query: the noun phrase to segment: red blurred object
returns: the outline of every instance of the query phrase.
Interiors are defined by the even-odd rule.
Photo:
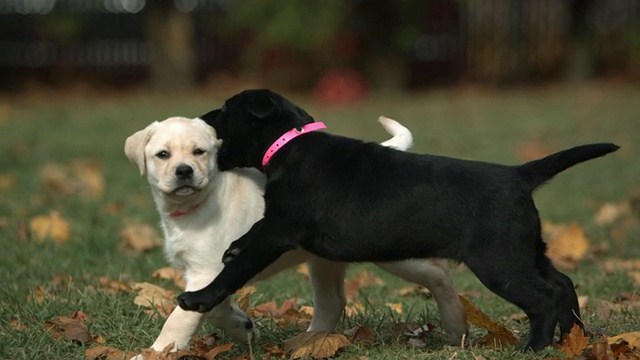
[[[315,97],[318,102],[327,105],[348,105],[360,102],[365,98],[366,89],[364,79],[362,75],[353,70],[332,70],[323,75],[314,90]]]

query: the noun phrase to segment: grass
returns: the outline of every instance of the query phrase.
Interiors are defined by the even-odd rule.
[[[123,155],[124,138],[153,121],[174,115],[197,116],[221,104],[224,99],[203,94],[167,97],[144,94],[130,94],[120,97],[41,98],[17,97],[0,104],[0,175],[14,180],[0,187],[0,355],[2,359],[83,359],[85,348],[53,337],[45,322],[80,310],[89,315],[88,330],[104,338],[107,346],[131,351],[151,345],[163,322],[150,316],[133,303],[134,294],[129,292],[109,293],[99,289],[96,279],[106,277],[134,282],[153,282],[165,287],[167,282],[151,279],[152,271],[167,265],[160,248],[139,255],[125,254],[118,249],[120,231],[127,220],[157,224],[157,215],[146,183]],[[633,215],[606,227],[594,223],[593,216],[603,203],[625,201],[640,194],[639,138],[640,130],[640,88],[596,84],[583,88],[551,88],[507,91],[447,90],[371,99],[363,104],[345,108],[322,107],[304,96],[291,96],[318,119],[326,122],[332,132],[379,142],[386,136],[375,120],[381,114],[399,120],[414,132],[415,151],[512,164],[519,163],[518,154],[526,143],[553,151],[579,144],[594,142],[615,142],[623,147],[615,154],[569,169],[537,192],[535,198],[543,220],[561,223],[580,223],[594,246],[607,248],[605,252],[592,255],[567,272],[578,286],[578,293],[592,299],[612,301],[622,292],[638,293],[638,286],[623,272],[612,274],[601,271],[601,262],[610,258],[640,258],[638,218]],[[351,347],[340,356],[347,359],[363,356],[373,359],[474,359],[475,354],[490,358],[534,359],[557,354],[552,348],[538,355],[521,354],[516,347],[500,350],[471,347],[461,349],[445,345],[445,337],[439,330],[439,315],[432,300],[416,296],[405,298],[392,291],[408,284],[367,265],[351,266],[350,276],[367,268],[385,280],[385,286],[364,288],[359,297],[367,304],[365,314],[341,321],[340,330],[363,324],[376,331],[380,345]],[[67,163],[75,158],[100,162],[106,185],[104,195],[96,199],[79,195],[65,195],[44,185],[39,174],[44,164]],[[455,267],[453,273],[457,290],[473,294],[472,299],[483,311],[527,339],[527,323],[507,320],[520,310],[491,294],[464,268]],[[298,297],[311,304],[310,288],[301,275],[290,270],[258,285],[258,292],[251,297],[254,303]],[[71,224],[72,236],[67,243],[59,245],[51,241],[37,242],[27,229],[30,218],[57,210]],[[611,335],[640,329],[639,312],[614,312],[608,319],[599,315],[594,306],[584,311],[585,322]],[[426,335],[426,348],[408,348],[404,340],[390,336],[390,324],[405,321],[432,322],[437,330]],[[296,330],[279,328],[267,319],[262,319],[262,336],[254,347],[259,355],[264,344],[279,344]],[[404,314],[393,314],[383,303],[403,303]],[[40,303],[32,297],[39,286],[48,293]],[[246,356],[246,347],[234,350],[235,356]],[[484,334],[472,327],[471,340]],[[200,334],[206,334],[214,329],[207,327]],[[108,211],[108,206],[115,206],[119,211]],[[60,281],[60,277],[70,277],[72,281]]]

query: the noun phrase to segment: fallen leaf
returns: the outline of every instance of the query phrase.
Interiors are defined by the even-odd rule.
[[[609,259],[602,262],[601,266],[605,271],[613,273],[619,271],[640,271],[640,259]]]
[[[16,182],[15,178],[13,175],[9,174],[0,174],[0,189],[5,190],[7,190],[13,188]]]
[[[373,285],[380,286],[384,285],[384,281],[378,277],[375,276],[368,271],[363,271],[365,272],[358,273],[354,278],[349,280],[345,280],[344,284],[345,294],[347,302],[353,301],[356,296],[359,292],[361,288],[371,286]]]
[[[492,320],[485,314],[468,300],[465,296],[459,295],[460,300],[466,313],[467,321],[476,326],[487,330],[490,333],[476,341],[479,344],[485,346],[493,346],[504,347],[508,345],[513,345],[519,340],[512,332],[502,325]]]
[[[278,320],[278,325],[282,327],[296,327],[302,329],[307,329],[309,326],[313,315],[309,315],[309,314],[294,308],[290,308],[282,314]]]
[[[576,324],[574,324],[569,333],[563,335],[562,341],[558,344],[554,346],[558,351],[568,356],[574,356],[581,355],[587,347],[590,339],[590,337],[584,335],[583,330]]]
[[[204,355],[205,359],[210,360],[212,360],[216,358],[219,353],[230,351],[234,345],[233,343],[229,343],[229,344],[220,345],[213,348]]]
[[[249,308],[250,295],[256,292],[256,288],[253,286],[246,286],[235,292],[238,296],[237,303],[239,308],[245,312],[248,312]]]
[[[610,345],[615,344],[621,341],[627,342],[629,347],[635,349],[640,349],[640,330],[635,332],[630,332],[624,333],[608,338],[608,342]]]
[[[368,346],[373,345],[377,343],[377,338],[373,330],[367,327],[363,326],[359,326],[354,328],[345,330],[343,334],[349,337],[349,341],[354,344],[356,344]]]
[[[152,275],[154,279],[160,279],[171,280],[179,288],[184,291],[186,287],[186,283],[183,274],[183,272],[179,270],[172,267],[164,267],[155,271]]]
[[[303,275],[306,280],[309,281],[309,272],[308,267],[305,262],[304,264],[300,264],[297,268],[297,272]]]
[[[134,300],[135,304],[157,311],[162,316],[166,318],[175,308],[174,299],[176,294],[174,292],[149,283],[144,282],[142,283],[136,283],[132,284],[132,289],[139,292],[138,293]]]
[[[357,315],[358,314],[364,313],[365,308],[362,304],[356,301],[355,301],[350,304],[346,305],[344,311],[346,316],[348,317],[352,317]]]
[[[305,332],[284,341],[284,351],[290,354],[290,359],[307,358],[319,359],[331,357],[335,355],[337,351],[350,345],[345,335],[326,332]]]
[[[156,228],[147,224],[128,224],[120,233],[121,241],[119,249],[125,253],[132,252],[136,253],[146,251],[163,244],[163,240]]]
[[[432,297],[432,295],[430,291],[425,287],[421,285],[413,285],[406,287],[397,290],[394,292],[404,297],[407,297],[419,295],[423,295],[427,297]]]
[[[636,286],[640,286],[640,271],[631,271],[627,273],[627,274],[631,280],[635,283]]]
[[[40,169],[40,176],[45,186],[52,191],[66,195],[73,194],[91,198],[96,198],[103,195],[105,186],[101,165],[98,161],[92,160],[75,159],[65,164],[58,164],[52,163],[44,164]]]
[[[104,360],[114,360],[129,359],[135,356],[137,354],[133,352],[126,352],[115,348],[104,346],[97,346],[92,348],[86,349],[85,356],[87,360],[93,360],[97,359]]]
[[[42,215],[32,218],[30,222],[30,229],[32,233],[39,242],[43,242],[50,237],[56,244],[63,244],[69,240],[71,233],[71,229],[69,224],[58,212],[53,212],[48,215]]]
[[[14,319],[12,321],[11,319],[10,325],[13,330],[21,331],[26,330],[28,330],[28,327],[21,322],[20,320]]]
[[[517,145],[515,151],[516,155],[519,160],[523,162],[526,162],[538,159],[546,156],[556,151],[552,147],[537,140],[529,140]]]
[[[608,343],[606,336],[598,336],[597,341],[593,343],[590,347],[593,355],[597,359],[607,360],[608,359],[617,359],[614,355],[611,347]]]
[[[92,339],[92,337],[85,323],[85,318],[76,314],[73,317],[61,316],[54,320],[47,322],[48,328],[53,334],[55,338],[63,337],[64,339],[72,341],[81,345],[89,343]]]
[[[385,305],[390,309],[397,314],[403,314],[403,308],[401,303],[386,303]]]
[[[575,267],[576,262],[583,259],[589,248],[589,242],[586,237],[584,229],[575,223],[568,226],[562,225],[556,225],[543,222],[543,230],[546,234],[548,247],[547,254],[554,264],[558,267],[567,269]]]
[[[37,285],[34,290],[27,298],[28,302],[34,302],[34,301],[40,304],[44,302],[46,298],[47,299],[54,299],[55,295],[52,294],[45,290],[42,286],[38,285]]]
[[[426,325],[418,326],[413,329],[413,330],[405,332],[404,335],[412,337],[419,337],[426,333],[432,332],[434,327],[431,323],[427,323]],[[414,327],[413,325],[412,323],[412,327]]]
[[[600,226],[610,225],[620,217],[630,213],[631,207],[628,202],[621,202],[617,203],[607,203],[603,204],[594,216],[594,222]]]
[[[107,290],[107,292],[114,294],[123,291],[133,291],[129,284],[123,281],[111,279],[107,277],[100,277],[98,280],[100,287]]]

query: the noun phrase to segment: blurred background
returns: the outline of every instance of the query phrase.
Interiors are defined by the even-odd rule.
[[[640,0],[311,0],[0,0],[0,91],[15,93],[41,87],[52,88],[150,89],[167,93],[198,89],[261,86],[294,92],[312,92],[321,101],[331,103],[358,102],[369,92],[398,91],[476,84],[491,86],[535,85],[553,82],[581,83],[595,78],[637,83],[640,78]]]

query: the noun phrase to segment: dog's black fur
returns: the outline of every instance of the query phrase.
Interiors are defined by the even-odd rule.
[[[575,147],[519,166],[510,166],[429,155],[420,155],[393,150],[376,144],[320,132],[312,132],[294,139],[275,154],[264,170],[267,177],[265,216],[229,248],[226,255],[227,266],[212,283],[200,291],[179,295],[179,305],[186,310],[207,311],[238,289],[286,251],[299,247],[325,258],[340,261],[387,261],[411,258],[442,257],[464,262],[490,290],[522,309],[530,318],[530,339],[526,347],[538,351],[552,343],[556,323],[565,334],[576,323],[581,324],[577,299],[572,281],[553,267],[546,255],[546,244],[541,240],[540,220],[531,195],[534,189],[558,173],[574,165],[615,151],[618,147],[612,144],[594,144]],[[266,90],[247,90],[229,99],[222,108],[201,117],[215,128],[223,143],[218,158],[221,171],[241,166],[262,169],[261,160],[266,149],[281,135],[291,129],[315,121],[306,112],[276,93]]]

